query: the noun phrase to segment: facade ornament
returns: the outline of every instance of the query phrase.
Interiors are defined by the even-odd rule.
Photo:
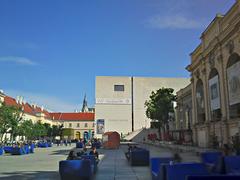
[[[202,72],[203,75],[207,74],[206,73],[206,68],[203,68],[201,72]]]
[[[223,58],[222,54],[218,56],[217,59],[218,63],[222,63],[223,59]]]
[[[234,42],[235,41],[231,40],[227,43],[226,48],[227,48],[230,55],[234,52]]]
[[[214,52],[211,52],[209,55],[209,64],[211,69],[214,68],[215,64],[215,56]]]
[[[199,68],[198,71],[197,69],[195,73],[194,73],[197,79],[201,78],[200,77],[200,73]]]

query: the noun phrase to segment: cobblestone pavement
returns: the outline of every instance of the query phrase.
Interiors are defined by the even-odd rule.
[[[47,148],[40,148],[36,149],[34,154],[25,155],[19,156],[14,156],[8,155],[0,156],[0,180],[4,179],[9,180],[13,180],[17,179],[24,180],[28,179],[47,180],[54,179],[58,180],[60,179],[58,171],[58,162],[61,160],[65,160],[70,149],[76,148],[72,143],[71,147],[67,146]],[[126,160],[124,152],[128,151],[127,150],[127,145],[121,145],[120,149],[114,150],[109,150],[99,149],[100,160],[97,173],[94,178],[96,180],[127,180],[125,179],[134,180],[145,180],[151,179],[150,167],[144,166],[130,166],[127,160]],[[149,145],[144,144],[140,145],[142,147],[150,150],[150,157],[161,157],[172,156],[174,152],[170,150],[165,148],[161,148]],[[189,153],[179,153],[183,161],[199,161],[199,158],[193,153],[187,152]],[[77,152],[81,149],[76,149]]]

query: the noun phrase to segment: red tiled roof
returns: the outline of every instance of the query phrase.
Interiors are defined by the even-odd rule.
[[[31,105],[27,103],[26,102],[23,106],[24,108],[24,112],[30,114],[34,115],[35,114],[33,109]]]
[[[66,120],[81,121],[93,121],[94,119],[95,114],[93,113],[85,113],[79,112],[81,113],[49,113],[52,118],[54,118],[54,120]]]
[[[4,99],[4,103],[8,106],[18,106],[18,105],[15,99],[11,97],[7,96],[5,96]]]

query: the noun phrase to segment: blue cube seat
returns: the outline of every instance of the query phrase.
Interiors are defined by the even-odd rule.
[[[240,178],[240,176],[228,175],[211,175],[209,176],[188,176],[187,180],[239,180]]]
[[[38,147],[43,148],[47,148],[48,147],[48,143],[46,142],[39,142],[38,145]]]
[[[240,175],[240,156],[226,156],[225,158],[224,156],[224,161],[226,174],[233,175]]]
[[[59,164],[59,171],[61,179],[62,180],[71,180],[88,179],[90,180],[92,177],[93,176],[91,168],[91,164],[90,160],[89,160],[83,159],[85,160],[68,160],[60,161]]]
[[[82,155],[81,157],[82,159],[86,159],[90,160],[91,163],[92,173],[96,173],[97,169],[97,164],[96,159],[94,155]]]
[[[77,142],[76,144],[76,148],[83,148],[84,146],[85,145],[81,142]]]
[[[160,171],[163,169],[161,168],[161,164],[169,164],[169,162],[174,160],[173,157],[153,157],[155,158],[151,158],[150,163],[151,161],[151,168],[152,180],[155,180],[160,179],[161,173],[164,173]]]
[[[13,148],[12,146],[5,146],[4,148],[4,152],[7,153],[11,153]]]
[[[203,163],[179,163],[171,165],[166,165],[166,174],[167,180],[186,180],[187,176],[194,175],[209,175],[209,173],[206,167]]]
[[[35,145],[33,144],[30,145],[29,153],[34,153],[34,151]]]
[[[29,145],[24,145],[25,154],[29,154],[30,150],[29,149]]]
[[[142,148],[138,148],[133,150],[130,152],[130,164],[133,166],[148,166],[149,164],[149,162],[150,154],[148,150]]]
[[[92,142],[92,147],[96,147],[96,149],[100,149],[101,147],[101,143],[99,142],[94,142],[93,144]]]
[[[3,150],[4,152],[3,148],[0,148],[0,155],[3,155]]]
[[[25,154],[25,150],[23,146],[23,148],[18,147],[14,147],[12,150],[11,154],[14,155],[24,155]]]
[[[221,165],[222,161],[222,152],[203,152],[202,154],[201,152],[201,157],[202,163],[204,163],[207,167],[211,173],[223,173],[221,172],[222,166],[221,168],[222,164]]]

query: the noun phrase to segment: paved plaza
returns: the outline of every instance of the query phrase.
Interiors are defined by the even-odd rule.
[[[33,154],[18,156],[14,156],[8,155],[0,156],[0,179],[13,180],[18,179],[22,180],[31,179],[38,179],[36,180],[45,179],[55,179],[59,180],[60,179],[58,171],[58,164],[60,160],[65,160],[70,149],[75,149],[74,145],[70,146],[59,146],[61,147],[54,146],[51,148],[39,148],[35,149],[35,153]],[[128,150],[126,145],[121,145],[120,149],[114,150],[106,150],[102,149],[98,150],[100,154],[100,162],[98,166],[98,171],[94,178],[96,180],[123,180],[127,179],[136,180],[144,180],[151,179],[150,168],[145,166],[135,166],[133,167],[129,165],[125,157],[124,152]],[[156,147],[144,144],[139,146],[150,150],[150,157],[165,157],[173,154],[169,149]],[[182,153],[180,154],[184,162],[185,161],[199,161],[199,158],[193,153],[190,152],[186,153]]]

